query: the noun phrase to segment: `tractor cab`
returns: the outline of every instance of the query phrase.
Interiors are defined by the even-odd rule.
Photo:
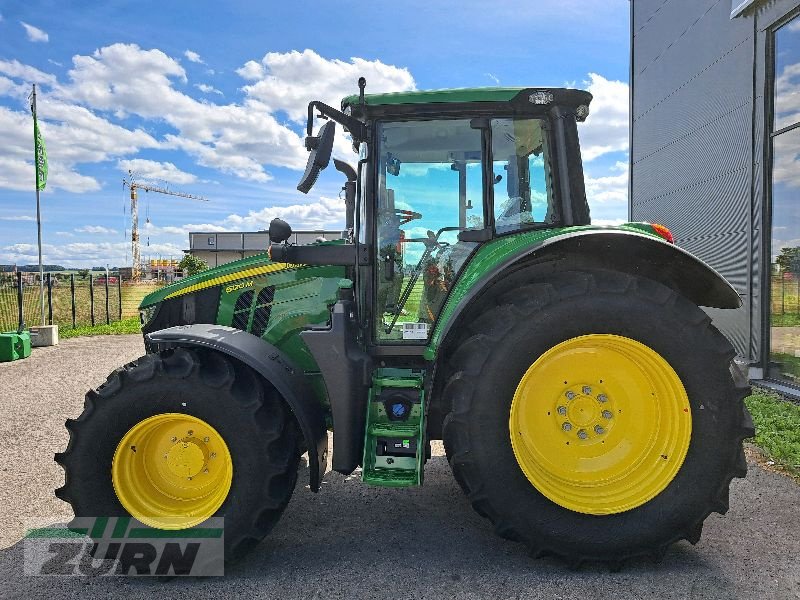
[[[307,148],[312,152],[298,189],[306,194],[330,159],[336,121],[349,133],[358,156],[357,169],[336,161],[338,169],[346,174],[352,201],[347,204],[348,239],[359,259],[358,298],[363,320],[369,330],[369,343],[378,346],[425,346],[452,287],[477,246],[502,236],[574,225],[589,225],[589,212],[584,191],[576,124],[587,117],[591,94],[581,90],[530,88],[473,89],[365,95],[362,79],[360,95],[344,98],[340,111],[317,101],[309,105]],[[271,247],[273,259],[330,264],[331,249]],[[316,137],[312,135],[315,117],[327,120]]]

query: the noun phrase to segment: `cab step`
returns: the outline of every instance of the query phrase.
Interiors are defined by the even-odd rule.
[[[368,400],[362,479],[367,484],[386,487],[401,487],[421,485],[423,481],[423,467],[425,459],[424,386],[424,371],[411,369],[385,369],[377,369],[374,374]]]

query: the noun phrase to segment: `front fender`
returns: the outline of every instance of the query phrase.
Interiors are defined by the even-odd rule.
[[[247,365],[260,374],[276,388],[294,413],[308,448],[311,491],[318,491],[327,466],[327,431],[324,411],[316,399],[302,370],[296,367],[287,355],[271,344],[247,332],[230,327],[211,324],[195,324],[173,327],[147,334],[145,340],[147,346],[162,349],[177,347],[198,347],[209,348],[223,353]]]
[[[441,344],[470,304],[504,274],[523,265],[549,265],[551,269],[586,268],[610,269],[655,280],[673,289],[697,305],[729,309],[740,307],[742,303],[739,294],[725,278],[700,259],[675,245],[649,235],[616,229],[580,229],[549,237],[530,237],[530,243],[526,243],[527,233],[502,241],[494,247],[490,243],[476,252],[450,292],[437,322],[424,356],[430,360],[434,358]]]

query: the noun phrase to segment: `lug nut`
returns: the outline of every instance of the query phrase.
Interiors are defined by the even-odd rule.
[[[591,387],[589,386],[583,386],[582,391],[584,395],[590,395],[591,393]]]
[[[192,436],[194,432],[192,431],[194,430],[188,430],[188,435],[191,436]]]
[[[579,430],[577,434],[579,438],[583,440],[587,439],[588,436],[585,430],[581,429],[582,430]]]
[[[575,393],[571,391],[567,391],[565,395],[568,400],[572,400],[575,396]]]
[[[210,458],[213,459],[216,457],[216,453],[215,452],[211,452],[213,453],[210,453]]]
[[[177,437],[173,436],[171,439],[172,444],[173,443],[177,442]]]
[[[565,406],[558,406],[557,409],[558,414],[564,416],[562,415],[566,415],[567,410]]]
[[[601,394],[597,396],[597,399],[598,401],[603,403],[607,401],[608,399],[606,395],[605,394]]]
[[[566,422],[562,424],[562,429],[565,431],[569,431],[573,428],[572,427],[571,423],[567,422]]]
[[[210,438],[207,436],[203,438],[203,441],[206,443],[208,443]]]
[[[599,425],[595,425],[594,430],[598,435],[601,435],[605,433],[605,429],[603,427]]]
[[[602,417],[606,419],[612,419],[613,415],[609,410],[603,410],[602,413]]]

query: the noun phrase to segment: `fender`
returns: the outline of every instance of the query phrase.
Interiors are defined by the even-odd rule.
[[[176,347],[201,347],[213,349],[229,356],[249,366],[272,384],[285,400],[296,417],[308,449],[311,491],[318,491],[327,466],[327,432],[324,411],[317,401],[301,369],[297,368],[288,356],[273,345],[247,332],[230,327],[211,324],[193,324],[173,327],[150,333],[145,336],[146,347],[161,350]]]
[[[742,303],[738,293],[724,277],[700,259],[673,244],[646,234],[623,230],[602,228],[580,229],[549,237],[526,234],[496,240],[508,248],[494,248],[491,242],[478,249],[451,290],[439,317],[424,355],[426,359],[433,360],[440,346],[467,307],[502,275],[525,265],[548,265],[552,271],[574,268],[600,268],[614,270],[655,280],[673,289],[699,306],[731,309],[740,307]],[[531,243],[523,243],[530,235]]]

